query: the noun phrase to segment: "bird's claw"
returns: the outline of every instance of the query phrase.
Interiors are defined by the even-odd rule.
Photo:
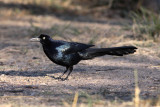
[[[59,77],[51,76],[54,80],[55,79],[63,81],[68,80],[68,78],[62,78],[60,75]]]
[[[58,79],[62,79],[60,75],[59,77],[55,78]]]
[[[68,80],[68,78],[61,78],[61,82],[62,81]]]
[[[61,79],[61,77],[50,76],[51,78],[56,79]]]

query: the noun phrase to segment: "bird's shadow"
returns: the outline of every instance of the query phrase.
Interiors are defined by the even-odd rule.
[[[52,70],[40,70],[34,69],[36,70],[31,69],[33,70],[29,70],[23,71],[25,70],[21,71],[23,70],[14,70],[4,71],[0,71],[0,75],[4,74],[5,75],[14,76],[18,76],[31,77],[46,76],[51,75],[52,78],[59,79],[56,77],[52,75],[59,73],[60,74],[64,72],[65,70],[65,68],[61,67],[56,67]],[[97,72],[101,70],[98,70],[94,69],[95,68],[100,69],[98,68],[102,68],[98,66],[94,66],[95,67],[93,68],[94,67],[92,66],[79,66],[74,68],[72,73],[75,72],[84,72],[89,69],[93,69],[92,71],[93,72]],[[110,70],[110,67],[106,66],[103,68],[106,69]],[[118,69],[117,66],[116,68]]]
[[[58,76],[65,71],[65,68],[61,67],[62,66],[58,66],[56,67],[52,70],[37,70],[37,67],[34,71],[33,69],[31,70],[25,70],[27,71],[21,70],[14,70],[4,71],[0,71],[0,75],[2,75],[5,74],[3,75],[16,76],[32,77],[45,76],[50,76],[55,79],[59,79],[56,77],[52,75],[58,75]],[[93,73],[95,72],[108,71],[108,72],[121,69],[121,67],[111,66],[91,66],[83,65],[79,65],[73,69],[72,73],[78,72],[82,73],[83,71],[83,73],[88,72]],[[126,67],[125,69],[132,69],[127,67]]]
[[[50,74],[54,73],[52,74],[57,73],[59,72],[57,70],[49,71],[19,71],[11,70],[9,71],[0,71],[0,75],[4,74],[5,75],[14,76],[18,76],[31,77],[45,76],[47,76],[47,74]]]
[[[95,87],[93,84],[89,83],[88,84],[83,86],[84,85],[77,87],[81,90],[91,90],[90,95],[95,95],[99,94],[103,96],[105,99],[114,100],[118,98],[118,99],[127,101],[131,101],[133,97],[133,92],[120,90],[110,90],[116,87],[120,87],[122,86],[114,85],[109,85],[106,87],[102,87],[101,83],[100,85],[99,83],[98,86],[96,86],[99,90],[95,92],[96,91],[91,89],[95,89]],[[65,70],[60,67],[55,67],[55,69],[51,70],[34,70],[22,71],[18,70],[16,71],[12,70],[8,71],[0,71],[0,75],[18,76],[28,77],[32,77],[47,76],[52,74],[55,75],[57,73],[61,74]],[[110,73],[108,72],[116,73],[116,75],[119,71],[119,69],[123,69],[121,67],[111,66],[92,66],[80,65],[76,67],[75,68],[73,72],[74,73],[82,72],[87,74],[88,73],[95,73],[103,71],[104,73],[104,71]],[[22,91],[22,93],[25,93],[25,89],[21,90],[19,90],[11,91],[9,90],[10,93],[16,93],[14,92],[21,93],[18,91]],[[133,67],[125,67],[125,69],[130,69]],[[70,88],[72,87],[64,85],[67,87],[65,88],[72,89]],[[124,84],[122,88],[129,87],[128,85],[124,86]],[[147,98],[151,96],[145,96],[143,95],[142,97]],[[53,76],[51,76],[52,78],[57,79],[57,77]],[[74,86],[73,89],[75,89]],[[130,85],[132,85],[131,83]],[[83,97],[82,95],[81,97]]]

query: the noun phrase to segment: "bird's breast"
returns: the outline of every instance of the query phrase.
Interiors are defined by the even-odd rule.
[[[80,60],[79,54],[75,53],[67,54],[65,52],[67,48],[68,50],[68,46],[66,46],[62,45],[62,46],[57,47],[53,49],[52,47],[52,49],[48,48],[44,48],[44,51],[48,58],[55,63],[59,65],[65,66],[69,66],[77,64]]]

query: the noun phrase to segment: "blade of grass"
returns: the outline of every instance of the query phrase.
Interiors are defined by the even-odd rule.
[[[140,96],[139,98],[140,90],[138,84],[138,71],[136,70],[134,70],[135,84],[135,96],[134,100],[135,104],[135,107],[139,107],[140,101]]]
[[[77,91],[74,97],[73,104],[72,102],[72,107],[77,107],[78,96],[78,92]]]

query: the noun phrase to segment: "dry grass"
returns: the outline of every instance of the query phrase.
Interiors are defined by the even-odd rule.
[[[160,33],[160,15],[153,12],[144,8],[142,8],[141,7],[140,12],[133,12],[133,27],[132,27],[134,35],[135,35],[139,36],[139,38],[148,39],[153,39],[155,41],[159,41]]]
[[[64,106],[67,107],[118,107],[116,106],[121,107],[152,107],[150,106],[159,107],[160,105],[160,98],[157,99],[159,100],[142,100],[140,97],[140,89],[138,85],[138,71],[136,70],[134,71],[135,83],[135,94],[133,100],[128,102],[120,101],[117,100],[113,101],[104,101],[96,99],[93,100],[91,97],[87,97],[89,98],[85,99],[89,101],[85,103],[82,103],[84,102],[78,103],[78,96],[79,98],[78,94],[79,96],[78,91],[75,95],[73,101],[72,106],[68,103],[64,101]],[[87,94],[84,95],[88,96]]]

